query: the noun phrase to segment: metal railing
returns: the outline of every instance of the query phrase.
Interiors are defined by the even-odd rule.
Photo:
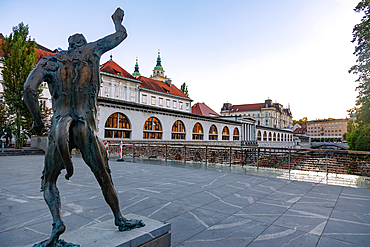
[[[215,164],[249,166],[257,168],[271,168],[289,170],[295,170],[313,172],[318,172],[340,174],[349,174],[365,176],[370,176],[370,152],[353,151],[345,150],[328,150],[306,149],[282,148],[246,146],[228,146],[212,145],[190,144],[179,144],[159,142],[132,142],[128,143],[123,143],[122,156],[125,158],[170,161],[210,164]],[[120,151],[119,143],[109,143],[109,156],[118,156]]]

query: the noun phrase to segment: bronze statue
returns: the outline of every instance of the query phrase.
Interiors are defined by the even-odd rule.
[[[65,168],[67,173],[64,178],[69,179],[73,173],[73,169],[70,151],[74,148],[80,149],[84,160],[94,174],[102,190],[105,200],[110,207],[115,217],[115,225],[122,231],[145,226],[141,220],[129,220],[122,216],[117,195],[112,182],[105,149],[102,142],[98,137],[96,128],[97,98],[99,92],[101,81],[99,70],[100,56],[118,45],[127,37],[126,29],[122,24],[124,13],[119,7],[112,16],[116,32],[94,42],[88,43],[82,34],[74,34],[68,38],[69,45],[68,50],[59,52],[54,55],[42,58],[28,77],[24,85],[24,99],[34,118],[33,129],[39,133],[44,125],[41,116],[36,90],[43,81],[47,81],[52,98],[52,104],[54,113],[50,130],[48,147],[45,157],[45,164],[42,178],[41,191],[43,191],[45,201],[50,209],[53,219],[53,226],[50,238],[42,242],[36,246],[56,246],[60,236],[65,230],[65,226],[61,218],[61,206],[59,193],[56,182],[61,170]]]

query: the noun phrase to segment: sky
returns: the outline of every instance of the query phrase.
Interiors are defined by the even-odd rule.
[[[126,12],[123,23],[129,35],[119,46],[103,55],[101,59],[101,64],[109,60],[111,54],[114,61],[130,73],[134,72],[135,58],[139,58],[140,74],[149,78],[156,63],[157,54],[159,49],[165,74],[179,88],[185,81],[188,86],[189,95],[193,103],[204,102],[218,113],[225,102],[235,105],[242,104],[262,103],[268,98],[290,108],[295,120],[306,117],[310,120],[328,118],[344,118],[348,116],[347,110],[353,107],[358,94],[355,90],[357,77],[347,72],[356,62],[356,58],[353,54],[355,45],[351,43],[353,26],[361,21],[362,14],[353,11],[358,1],[348,0],[221,0],[168,0],[72,1],[13,0],[0,2],[0,33],[7,37],[11,32],[13,27],[21,22],[28,24],[31,37],[38,43],[53,50],[58,47],[67,49],[69,36],[75,33],[83,33],[88,41],[93,41],[115,32],[111,16],[118,6]]]

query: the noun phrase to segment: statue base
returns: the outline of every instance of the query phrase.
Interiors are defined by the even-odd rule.
[[[145,224],[145,226],[140,228],[135,228],[129,231],[121,231],[121,233],[115,225],[113,219],[103,222],[97,224],[93,224],[84,228],[63,234],[59,237],[70,243],[74,243],[76,245],[93,247],[110,246],[129,247],[133,246],[150,247],[154,246],[159,247],[169,247],[171,244],[171,223],[165,223],[142,216],[133,214],[129,214],[124,216],[129,219],[135,219],[142,220]]]

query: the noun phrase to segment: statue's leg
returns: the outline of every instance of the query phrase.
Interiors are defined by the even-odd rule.
[[[76,145],[81,151],[83,159],[90,168],[97,180],[102,190],[104,198],[114,214],[115,219],[115,223],[119,228],[120,231],[128,230],[144,226],[143,222],[139,220],[129,220],[121,215],[119,204],[119,201],[111,178],[106,151],[102,142],[91,128],[87,126],[86,122],[79,122],[72,127],[73,139]]]
[[[71,162],[71,158],[69,152],[69,127],[73,118],[68,116],[59,119],[53,124],[49,134],[49,142],[47,151],[45,157],[45,165],[43,173],[41,190],[44,192],[44,199],[52,215],[53,221],[53,226],[50,238],[35,246],[53,246],[57,244],[59,237],[65,230],[65,225],[61,218],[61,205],[59,192],[56,183],[59,175],[66,165],[66,160]]]
[[[57,179],[61,171],[64,167],[64,165],[59,154],[55,143],[49,139],[49,143],[48,150],[45,157],[45,167],[43,172],[42,181],[42,189],[45,201],[48,206],[52,216],[53,220],[52,228],[52,232],[50,238],[35,246],[53,246],[57,244],[59,237],[65,230],[65,226],[61,218],[61,206],[60,197],[58,189],[56,185]]]

